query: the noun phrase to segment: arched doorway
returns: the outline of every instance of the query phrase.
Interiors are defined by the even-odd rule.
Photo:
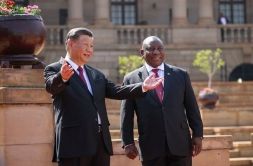
[[[236,81],[240,78],[244,81],[253,81],[253,64],[248,63],[244,63],[234,68],[229,77],[229,81]]]

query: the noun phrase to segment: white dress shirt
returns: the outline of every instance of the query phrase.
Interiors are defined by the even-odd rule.
[[[156,68],[157,69],[159,69],[158,72],[158,74],[159,78],[163,78],[164,76],[164,63],[161,64],[161,65]],[[149,75],[153,74],[152,69],[156,69],[154,68],[152,67],[146,63],[144,64],[149,74]],[[163,84],[164,86],[164,82],[163,80]]]

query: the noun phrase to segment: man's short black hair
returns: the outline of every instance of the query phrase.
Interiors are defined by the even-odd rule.
[[[70,39],[75,40],[76,40],[82,35],[86,35],[90,37],[93,37],[93,35],[92,31],[86,28],[85,28],[79,27],[81,28],[74,28],[72,29],[67,33],[66,40]]]

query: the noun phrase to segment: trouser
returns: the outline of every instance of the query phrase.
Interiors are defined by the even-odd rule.
[[[107,151],[103,140],[102,132],[100,132],[98,141],[98,145],[96,154],[92,156],[85,156],[70,158],[61,158],[58,164],[58,166],[110,166],[110,156]]]

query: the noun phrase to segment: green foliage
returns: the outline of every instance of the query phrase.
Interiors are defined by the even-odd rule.
[[[222,50],[218,48],[219,49],[214,50],[214,51],[209,49],[203,50],[198,51],[196,54],[195,58],[193,62],[193,66],[198,67],[200,71],[206,74],[208,74],[207,75],[209,79],[208,87],[211,87],[211,81],[213,76],[219,68],[220,69],[223,65],[224,67],[225,62],[224,61],[221,57],[222,53]]]
[[[129,55],[127,56],[119,56],[118,60],[119,66],[119,73],[122,77],[123,76],[128,73],[134,70],[135,69],[139,68],[143,63],[143,60],[141,56],[137,55]]]

